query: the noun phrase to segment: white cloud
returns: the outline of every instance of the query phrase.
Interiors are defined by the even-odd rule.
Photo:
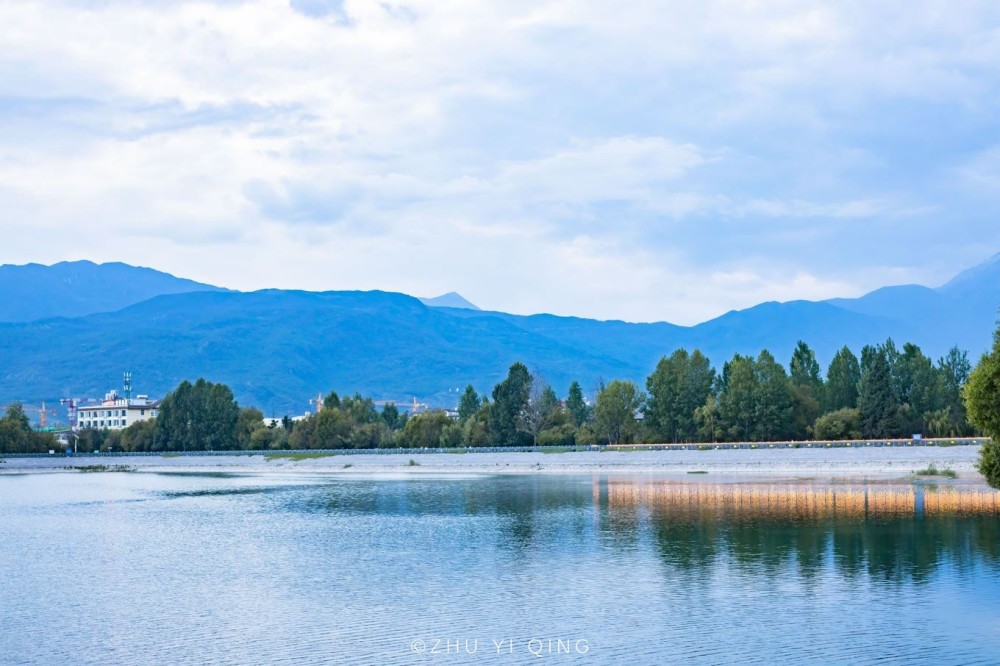
[[[825,297],[857,292],[892,274],[917,275],[923,247],[936,246],[935,278],[962,266],[975,242],[1000,244],[1000,234],[980,195],[955,191],[954,173],[983,190],[992,183],[1000,83],[1000,7],[991,2],[864,2],[732,1],[593,4],[560,0],[371,2],[367,0],[126,1],[12,0],[0,4],[0,220],[6,231],[0,262],[53,261],[69,258],[131,261],[234,287],[379,288],[426,294],[454,290],[487,307],[688,323],[760,300]]]

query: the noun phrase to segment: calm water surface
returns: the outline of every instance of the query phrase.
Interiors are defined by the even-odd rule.
[[[1000,653],[1000,495],[987,491],[908,485],[669,483],[653,478],[539,476],[455,478],[345,478],[262,475],[55,474],[0,477],[0,664],[259,664],[762,663],[999,664]]]

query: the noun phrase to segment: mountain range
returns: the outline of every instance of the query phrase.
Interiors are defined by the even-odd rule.
[[[268,414],[302,413],[313,395],[333,389],[401,402],[416,400],[438,406],[453,406],[467,383],[488,392],[514,361],[523,361],[562,394],[575,378],[591,393],[602,379],[627,378],[642,383],[660,357],[679,347],[701,348],[718,368],[735,353],[754,354],[766,347],[785,363],[799,338],[810,343],[823,365],[845,344],[854,349],[892,337],[899,343],[912,340],[935,359],[955,344],[969,351],[973,361],[989,346],[1000,300],[1000,259],[999,255],[935,289],[916,285],[884,287],[859,298],[765,303],[693,326],[594,320],[543,314],[526,316],[481,310],[454,292],[432,300],[385,292],[232,291],[121,263],[66,262],[54,265],[0,266],[0,402],[50,403],[64,397],[97,398],[119,384],[123,370],[132,371],[136,391],[160,397],[182,380],[203,377],[230,384],[241,403],[257,405]]]

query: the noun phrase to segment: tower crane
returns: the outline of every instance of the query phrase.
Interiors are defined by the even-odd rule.
[[[85,401],[78,398],[60,398],[60,404],[65,405],[67,408],[68,421],[72,430],[75,430],[78,424],[77,419],[77,408]]]
[[[426,403],[418,402],[417,397],[412,397],[412,403],[409,403],[412,411],[409,413],[416,414],[421,409],[427,410],[430,406]],[[383,406],[391,404],[396,405],[404,405],[408,404],[406,401],[382,400],[373,401],[374,404]]]

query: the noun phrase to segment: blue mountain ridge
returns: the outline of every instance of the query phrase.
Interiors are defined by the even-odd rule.
[[[98,264],[88,261],[61,262],[50,266],[35,264],[0,266],[0,322],[29,321],[59,316],[81,316],[96,313],[114,311],[159,295],[221,289],[147,268],[137,267],[118,262]]]
[[[601,380],[626,377],[642,384],[660,357],[679,347],[701,348],[718,368],[735,353],[755,354],[765,347],[786,364],[798,339],[807,340],[824,365],[845,344],[854,349],[892,337],[899,343],[912,340],[934,358],[956,344],[968,350],[974,361],[989,345],[1000,299],[1000,263],[994,259],[961,275],[937,290],[918,286],[884,287],[860,298],[761,304],[693,326],[594,320],[545,314],[526,316],[464,308],[432,307],[408,295],[378,291],[324,292],[273,290],[246,292],[202,290],[159,295],[110,312],[0,324],[0,403],[54,401],[62,397],[97,397],[118,384],[123,370],[134,372],[136,390],[159,397],[182,380],[203,377],[230,384],[241,403],[257,405],[268,414],[300,413],[308,408],[308,398],[332,389],[403,402],[414,398],[438,406],[453,406],[466,383],[488,392],[514,361],[523,361],[563,394],[574,379],[591,394]]]

